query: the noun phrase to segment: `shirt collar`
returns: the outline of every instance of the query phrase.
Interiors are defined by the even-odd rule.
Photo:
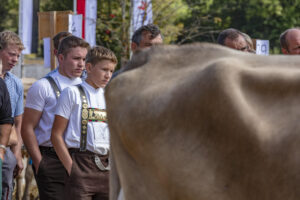
[[[80,79],[80,77],[72,78],[67,77],[60,74],[58,70],[51,75],[52,77],[57,79],[58,80],[62,81],[64,83],[69,83],[71,81],[75,81],[79,79]]]
[[[90,85],[85,81],[83,81],[82,85],[90,92],[94,93],[98,93],[99,92],[104,93],[104,89],[100,87],[96,89]]]
[[[6,72],[4,78],[4,79],[9,78],[11,77],[11,73],[10,72]]]

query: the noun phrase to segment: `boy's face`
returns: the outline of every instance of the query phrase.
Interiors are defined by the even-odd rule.
[[[0,50],[0,59],[2,60],[3,68],[3,72],[5,73],[11,70],[17,63],[21,53],[20,47],[14,44],[9,44],[2,50]]]
[[[87,79],[89,83],[90,84],[95,88],[99,88],[99,87],[103,88],[107,85],[110,80],[113,73],[115,69],[116,64],[113,62],[109,60],[103,60],[101,61],[96,63],[93,67],[91,63],[87,63],[86,69],[88,74],[88,78]]]
[[[85,58],[87,53],[87,49],[82,47],[74,47],[76,48],[71,48],[67,54],[65,56],[61,54],[58,55],[59,65],[59,72],[63,75],[67,77],[72,78],[80,77],[85,66]]]

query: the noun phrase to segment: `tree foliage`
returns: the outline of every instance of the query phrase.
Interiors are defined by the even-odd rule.
[[[214,42],[219,32],[224,29],[230,27],[238,29],[248,34],[253,38],[260,39],[266,39],[270,40],[271,49],[277,54],[279,51],[279,34],[288,28],[299,26],[300,13],[296,12],[300,9],[300,0],[225,0],[227,1],[219,0],[185,0],[191,9],[191,17],[185,19],[185,23],[187,27],[194,25],[195,21],[202,24],[197,30],[198,33],[204,33],[187,41],[187,42],[200,41],[207,41]]]
[[[130,8],[131,0],[98,0],[96,35],[96,41],[98,45],[101,45],[111,49],[116,53],[118,58],[121,62],[125,61],[129,58],[130,50],[129,46],[130,42],[130,21],[131,17]],[[165,43],[174,43],[184,26],[180,20],[182,18],[186,15],[188,8],[186,4],[181,0],[152,0],[153,8],[153,17],[154,23],[160,27],[163,34]],[[41,3],[41,11],[62,10],[73,10],[73,1],[67,0],[43,0]]]
[[[1,0],[0,7],[0,31],[6,30],[10,30],[16,32],[18,31],[18,9],[18,0]]]
[[[158,25],[161,29],[164,37],[164,43],[168,44],[171,43],[183,44],[197,41],[216,42],[217,36],[221,30],[231,27],[236,28],[248,34],[253,38],[260,39],[270,39],[271,49],[274,53],[279,53],[279,34],[288,28],[300,26],[300,13],[296,12],[300,9],[300,0],[201,0],[152,0],[153,8],[153,15],[154,23]],[[118,58],[125,60],[129,58],[130,24],[130,0],[98,0],[97,26],[96,35],[97,44],[105,46],[111,49],[117,54]],[[1,0],[0,9],[0,31],[7,29],[17,32],[18,22],[18,0]],[[73,0],[40,0],[40,11],[50,11],[73,10]]]

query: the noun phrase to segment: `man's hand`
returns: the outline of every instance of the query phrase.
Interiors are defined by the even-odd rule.
[[[5,150],[1,148],[0,149],[0,158],[3,162],[4,160]]]
[[[36,160],[34,160],[32,159],[33,164],[35,169],[35,172],[37,175],[39,167],[42,157],[40,159]]]
[[[20,175],[24,167],[23,163],[22,156],[18,156],[17,158],[16,156],[17,162],[17,164],[14,170],[14,178]]]
[[[70,176],[72,168],[72,163],[73,165],[72,161],[71,163],[66,169],[68,173],[69,177]]]

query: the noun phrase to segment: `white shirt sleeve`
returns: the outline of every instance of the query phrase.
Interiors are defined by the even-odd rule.
[[[46,100],[49,95],[49,87],[51,88],[50,84],[47,85],[46,79],[44,80],[42,79],[37,81],[29,88],[26,99],[26,105],[25,107],[34,109],[42,112],[47,102]]]
[[[63,117],[67,119],[70,119],[71,111],[72,113],[73,106],[75,103],[75,93],[74,88],[67,88],[63,90],[58,100],[57,106],[56,108],[55,115],[58,115]]]

